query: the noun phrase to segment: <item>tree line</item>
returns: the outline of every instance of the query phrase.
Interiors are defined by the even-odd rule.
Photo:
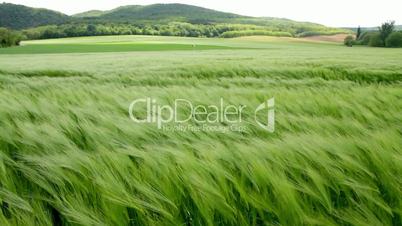
[[[361,45],[365,45],[373,47],[389,47],[393,48],[402,47],[402,31],[395,31],[395,21],[390,21],[382,24],[378,29],[378,31],[370,31],[362,32],[360,27],[357,29],[356,36],[347,36],[344,41],[345,46]]]
[[[319,28],[312,27],[307,27],[303,29],[295,29],[286,27],[270,26],[264,26],[248,24],[194,24],[183,22],[173,22],[166,24],[145,24],[115,23],[75,23],[56,25],[43,26],[24,30],[22,32],[27,39],[42,39],[57,38],[72,37],[89,36],[112,35],[147,35],[170,36],[195,37],[218,37],[229,38],[242,36],[257,35],[284,36],[291,37],[307,36],[321,34],[335,34],[341,32],[336,29],[332,30],[328,29],[323,30]]]

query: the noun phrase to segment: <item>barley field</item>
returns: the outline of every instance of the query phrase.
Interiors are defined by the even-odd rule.
[[[402,220],[402,49],[355,47],[349,48],[337,43],[312,41],[289,38],[249,37],[230,39],[129,36],[73,38],[24,42],[22,47],[0,49],[0,225],[216,225],[276,225],[291,226],[306,225],[401,226]],[[180,97],[202,105],[218,105],[222,98],[228,104],[256,107],[269,98],[275,97],[275,132],[271,133],[256,125],[253,111],[245,111],[240,130],[208,131],[204,130],[194,131],[163,130],[153,123],[135,123],[129,116],[129,107],[134,99],[150,97],[160,104],[171,104]],[[229,124],[217,122],[218,128],[229,128]],[[191,121],[186,126],[203,126]]]

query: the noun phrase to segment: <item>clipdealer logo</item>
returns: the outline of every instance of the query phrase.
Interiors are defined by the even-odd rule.
[[[272,133],[275,131],[275,99],[273,98],[271,98],[257,107],[254,114],[256,123],[262,128]],[[257,116],[258,113],[264,110],[265,109],[267,109],[268,110],[266,116],[267,117],[267,121],[265,122],[260,121],[258,117]]]
[[[226,125],[232,125],[230,128],[235,128],[233,125],[239,125],[244,121],[243,119],[247,106],[245,105],[240,105],[226,104],[224,99],[220,98],[219,104],[215,105],[197,105],[186,99],[175,99],[172,105],[160,105],[157,100],[153,98],[148,97],[146,98],[142,98],[132,101],[129,107],[129,116],[133,122],[140,124],[150,123],[157,125],[158,129],[164,129],[167,124],[173,124],[179,126],[176,128],[185,128],[184,125],[190,126],[194,124],[203,125],[205,131],[208,125]],[[254,117],[256,125],[271,133],[275,132],[275,99],[271,98],[257,106],[254,111]]]

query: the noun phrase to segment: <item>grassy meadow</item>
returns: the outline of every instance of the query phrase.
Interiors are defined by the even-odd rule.
[[[0,225],[237,225],[246,225],[399,226],[402,222],[402,49],[356,47],[348,48],[339,43],[311,41],[302,39],[266,37],[247,37],[232,39],[131,36],[105,36],[32,41],[22,42],[23,46],[0,50]],[[272,134],[257,126],[252,112],[245,112],[243,124],[248,127],[243,131],[163,131],[153,124],[136,124],[129,118],[128,109],[133,99],[151,97],[163,104],[171,104],[176,98],[184,98],[203,105],[218,104],[221,97],[229,104],[255,106],[275,96],[276,131]]]

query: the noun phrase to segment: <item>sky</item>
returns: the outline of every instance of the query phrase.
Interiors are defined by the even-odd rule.
[[[226,12],[235,13],[248,16],[258,16],[286,18],[301,21],[313,22],[335,27],[377,26],[383,22],[389,20],[395,20],[397,24],[402,24],[402,14],[400,10],[402,7],[402,0],[381,0],[380,2],[368,0],[197,0],[120,0],[2,0],[9,3],[20,4],[33,7],[46,8],[62,12],[69,15],[95,9],[100,10],[107,10],[126,5],[146,5],[156,3],[180,3],[194,5]]]

